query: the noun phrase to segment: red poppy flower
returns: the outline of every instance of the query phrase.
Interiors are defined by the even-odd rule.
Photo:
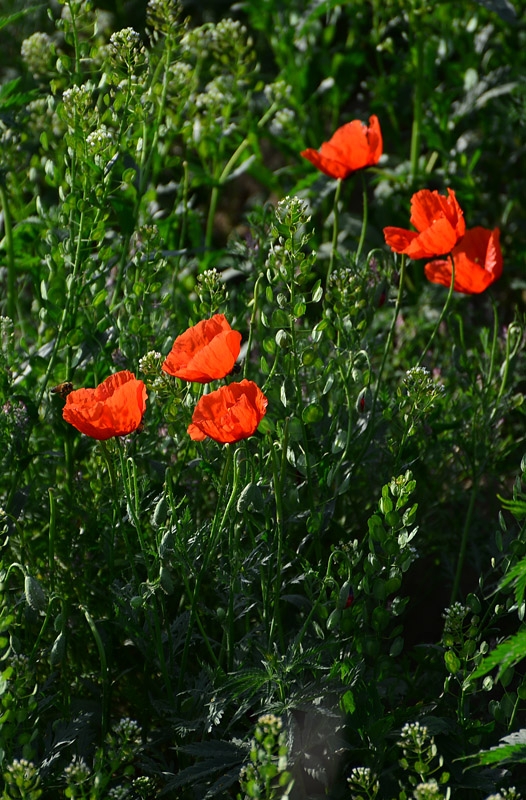
[[[416,228],[417,232],[395,227],[384,227],[385,240],[394,252],[406,254],[413,259],[428,258],[449,253],[459,241],[465,233],[465,223],[462,210],[459,205],[453,190],[448,189],[448,198],[436,192],[425,189],[414,193],[411,200],[411,213],[410,222]]]
[[[210,319],[201,321],[176,338],[171,351],[163,363],[162,368],[166,373],[192,382],[207,383],[213,380],[223,378],[232,371],[240,350],[241,336],[239,332],[232,330],[224,315],[216,314]]]
[[[499,241],[500,237],[500,232],[498,228],[491,230],[481,227],[476,227],[466,231],[462,240],[452,251],[455,267],[454,290],[461,293],[470,294],[477,294],[482,292],[500,277],[503,267],[503,259]],[[425,274],[429,281],[449,287],[451,283],[452,268],[451,261],[447,260],[435,260],[425,265]]]
[[[63,411],[63,418],[81,432],[97,440],[106,440],[113,437],[126,435],[137,429],[141,423],[146,405],[147,394],[145,384],[129,371],[121,371],[110,376],[94,389],[81,388],[68,393]]]
[[[345,124],[337,130],[329,141],[322,144],[319,151],[311,148],[301,152],[301,156],[307,159],[322,172],[330,177],[337,179],[343,179],[349,176],[354,171],[377,164],[382,154],[383,143],[379,121],[375,114],[369,118],[369,127],[357,119]]]
[[[196,441],[201,441],[208,437],[220,443],[233,443],[252,435],[265,415],[268,402],[266,397],[255,383],[246,379],[238,383],[231,383],[201,397],[194,410],[192,421],[188,428],[188,432],[191,438]]]

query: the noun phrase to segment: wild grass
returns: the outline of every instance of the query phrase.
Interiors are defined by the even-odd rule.
[[[2,799],[270,798],[517,800],[526,793],[525,678],[526,472],[524,433],[524,220],[523,187],[524,25],[510,3],[326,2],[247,0],[226,10],[150,0],[132,27],[117,4],[112,15],[85,0],[67,0],[46,9],[9,4],[0,23],[7,47],[0,59],[0,272],[3,290],[0,305],[0,766]],[[503,275],[477,295],[426,281],[425,259],[411,259],[385,245],[384,227],[409,228],[410,199],[423,189],[445,193],[454,188],[468,228],[500,229]],[[148,397],[142,423],[101,441],[64,420],[64,405],[124,370],[144,383]],[[220,313],[242,338],[234,369],[208,381],[188,381],[162,370],[177,336]],[[341,180],[324,174],[299,154],[327,142],[342,124],[379,118],[383,139],[382,158]],[[231,441],[189,436],[188,428],[213,391],[245,381],[255,383],[268,402],[254,432],[237,420]]]

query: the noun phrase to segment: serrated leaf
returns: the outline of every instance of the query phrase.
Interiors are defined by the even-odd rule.
[[[467,768],[482,765],[487,765],[516,763],[526,763],[526,729],[521,729],[505,737],[501,738],[499,745],[488,750],[480,751],[479,753],[464,757],[464,760],[468,760],[471,762]]]
[[[469,682],[484,676],[496,667],[498,667],[497,680],[502,676],[506,669],[517,664],[526,657],[526,629],[520,631],[515,635],[502,642],[483,660],[469,678]]]
[[[510,24],[514,24],[516,22],[517,16],[514,6],[507,0],[476,0],[478,4],[495,13],[504,21]]]
[[[523,602],[526,589],[526,558],[518,562],[504,577],[501,581],[499,588],[503,588],[511,584],[515,584],[515,599],[517,606],[521,606]]]
[[[24,16],[43,7],[41,4],[37,5],[28,7],[9,16],[0,18],[0,30],[9,25],[16,22]]]

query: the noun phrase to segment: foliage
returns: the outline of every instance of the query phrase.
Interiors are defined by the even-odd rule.
[[[393,798],[517,799],[525,795],[524,764],[526,512],[523,384],[525,363],[523,186],[524,28],[511,2],[444,2],[251,0],[228,4],[150,0],[133,24],[119,3],[111,13],[84,0],[24,8],[10,0],[0,21],[7,45],[0,59],[0,273],[4,287],[0,304],[0,762],[2,799],[217,798]],[[410,197],[425,188],[443,194],[452,187],[469,227],[501,228],[504,274],[477,297],[429,283],[421,263],[388,251],[381,229],[407,224]],[[100,387],[114,374],[126,375],[144,398],[131,428],[111,428],[109,439],[90,438],[98,427],[69,425],[62,409],[70,391]],[[336,182],[302,157],[351,120],[358,141],[369,135],[361,123],[378,117],[385,151]],[[195,383],[163,367],[176,339],[184,336],[190,361],[200,347],[213,360],[215,332],[203,341],[204,322],[217,314],[220,332],[236,340]],[[84,393],[83,420],[104,412],[104,391]],[[195,409],[208,408],[211,436],[196,435]],[[247,411],[247,384],[257,401],[257,414]]]

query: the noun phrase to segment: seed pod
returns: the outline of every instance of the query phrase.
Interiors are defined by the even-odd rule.
[[[155,507],[152,519],[152,524],[156,529],[166,522],[168,510],[168,504],[165,495],[162,495]]]
[[[64,633],[60,632],[56,638],[52,646],[50,654],[50,661],[51,667],[56,667],[63,661],[65,653],[66,645],[66,639]]]
[[[44,611],[47,606],[47,600],[44,592],[36,578],[30,575],[25,575],[24,589],[26,600],[30,608],[36,611]]]

